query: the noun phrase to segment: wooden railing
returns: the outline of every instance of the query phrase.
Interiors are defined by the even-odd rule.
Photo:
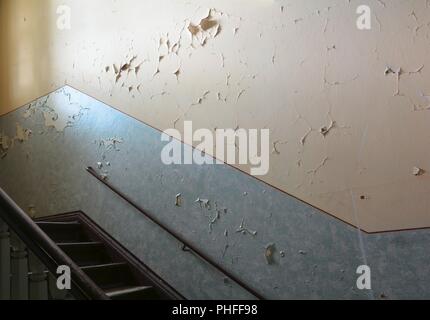
[[[78,299],[93,300],[104,300],[108,299],[104,292],[51,240],[21,208],[0,188],[0,227],[0,257],[1,261],[0,274],[0,299],[27,299],[26,294],[18,295],[15,291],[22,287],[28,286],[28,278],[35,280],[39,277],[43,277],[44,270],[41,270],[37,273],[28,273],[27,252],[26,247],[37,258],[52,275],[56,275],[59,266],[69,266],[71,273],[71,287],[70,291],[74,298]],[[23,271],[13,276],[21,276],[21,278],[14,278],[11,280],[11,266],[9,258],[10,253],[12,256],[12,261],[17,261],[17,268]],[[23,244],[16,246],[11,252],[10,248],[9,231],[12,231]],[[8,298],[8,288],[11,292]]]

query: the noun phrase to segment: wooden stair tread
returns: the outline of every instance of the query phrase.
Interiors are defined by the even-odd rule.
[[[39,226],[81,226],[81,224],[79,221],[61,222],[42,221],[37,221],[36,224]]]
[[[101,264],[97,265],[93,265],[81,267],[82,270],[86,271],[91,270],[104,268],[109,267],[123,266],[127,266],[127,263],[125,262],[112,262],[114,263]]]
[[[82,246],[86,247],[91,246],[101,246],[104,244],[101,242],[96,242],[90,241],[92,242],[70,242],[60,243],[56,243],[60,248],[63,247],[78,247]]]
[[[122,287],[109,290],[106,291],[106,295],[113,300],[140,300],[145,299],[150,300],[154,300],[159,298],[157,294],[152,286],[133,286],[131,287]]]

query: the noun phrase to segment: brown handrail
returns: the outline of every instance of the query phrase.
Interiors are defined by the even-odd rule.
[[[69,266],[71,273],[72,293],[76,298],[90,300],[108,300],[107,296],[54,242],[39,227],[6,193],[5,191],[0,188],[0,217],[17,235],[25,244],[41,261],[51,273],[55,275],[59,266]]]
[[[101,176],[91,167],[87,167],[87,172],[88,172],[115,193],[144,215],[150,220],[175,238],[181,243],[183,244],[183,249],[192,253],[203,260],[235,282],[254,296],[260,300],[265,300],[265,298],[248,285],[226,270],[221,266],[215,262],[208,256],[192,245],[179,234],[165,225],[155,217],[149,214],[141,207],[127,196],[115,187],[105,179]]]

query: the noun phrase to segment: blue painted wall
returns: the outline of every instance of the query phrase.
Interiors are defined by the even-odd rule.
[[[51,94],[0,118],[0,133],[14,137],[17,123],[33,132],[27,142],[16,141],[0,161],[0,187],[4,188],[24,210],[42,216],[80,210],[85,212],[150,267],[189,299],[237,299],[250,298],[248,293],[195,257],[181,250],[181,245],[86,172],[85,168],[102,162],[109,181],[147,210],[268,298],[279,299],[367,299],[430,298],[430,256],[428,252],[430,234],[428,230],[369,235],[339,221],[229,166],[163,165],[160,156],[163,145],[159,132],[69,87],[65,87]],[[70,118],[69,125],[63,131],[46,127],[46,115],[62,112],[71,106],[79,106],[79,114]],[[372,271],[372,291],[361,291],[356,288],[357,266],[368,264]],[[264,255],[268,244],[276,245],[275,262],[269,266]],[[246,227],[257,232],[256,236],[237,232],[243,220]],[[211,200],[211,208],[204,208],[194,201],[198,198]],[[212,224],[216,215],[216,207],[228,209]],[[182,207],[175,206],[175,195],[182,193]],[[122,142],[109,147],[110,137]]]

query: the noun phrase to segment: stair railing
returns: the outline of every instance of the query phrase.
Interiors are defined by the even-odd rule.
[[[60,249],[14,201],[0,188],[0,217],[19,238],[30,251],[44,264],[46,268],[51,274],[56,275],[59,266],[66,266],[70,268],[71,278],[71,293],[76,299],[93,300],[107,300],[108,298],[104,292]],[[10,274],[1,274],[0,281],[8,281],[10,278]],[[8,232],[3,230],[3,235],[8,235]],[[9,270],[3,270],[7,273]]]
[[[213,260],[207,255],[191,244],[186,240],[178,233],[170,228],[153,216],[145,211],[144,209],[126,195],[119,190],[109,182],[97,173],[95,169],[91,167],[87,167],[86,171],[101,182],[107,187],[145,216],[150,220],[179,241],[179,242],[183,244],[183,250],[191,253],[197,257],[201,259],[226,276],[250,293],[255,297],[260,300],[265,300],[265,298],[259,293],[234,275],[229,272]]]

